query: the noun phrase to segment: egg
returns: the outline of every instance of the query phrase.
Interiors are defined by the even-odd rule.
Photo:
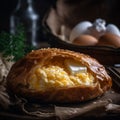
[[[84,21],[79,23],[72,29],[69,39],[71,40],[69,41],[72,41],[80,35],[83,34],[87,34],[88,33],[88,29],[91,25],[92,27],[92,23],[88,21]]]
[[[106,33],[110,33],[120,36],[120,30],[119,29],[116,25],[112,24],[108,24],[106,28]]]
[[[97,44],[98,43],[98,39],[97,39],[94,37],[90,35],[82,35],[84,34],[80,35],[76,38],[73,40],[73,44],[79,45],[82,46],[93,46]]]
[[[106,33],[102,36],[101,36],[97,45],[104,45],[116,47],[120,47],[120,37],[117,35],[110,33]]]

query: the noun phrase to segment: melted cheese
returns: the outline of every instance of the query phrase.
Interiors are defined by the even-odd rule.
[[[32,73],[29,80],[30,88],[33,89],[45,89],[53,87],[53,88],[62,87],[70,87],[82,85],[91,85],[93,83],[94,79],[94,78],[90,73],[78,71],[76,72],[72,72],[72,74],[68,74],[64,69],[58,66],[52,66],[51,64],[51,66],[39,68],[40,67],[36,67],[36,68],[33,73],[33,75]]]

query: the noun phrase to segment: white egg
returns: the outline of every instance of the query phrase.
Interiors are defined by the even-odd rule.
[[[110,33],[120,36],[120,30],[119,29],[116,25],[112,24],[108,24],[106,28],[106,33]]]
[[[88,28],[92,26],[92,23],[88,21],[84,21],[79,23],[73,28],[73,30],[71,32],[70,36],[70,40],[71,42],[76,38],[82,34],[87,34],[89,32]]]

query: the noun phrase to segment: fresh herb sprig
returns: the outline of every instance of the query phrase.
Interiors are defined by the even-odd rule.
[[[15,61],[19,60],[21,58],[33,49],[34,49],[34,47],[26,44],[25,36],[24,27],[22,25],[18,25],[16,32],[16,34],[14,35],[7,32],[1,32],[0,35],[0,51],[3,55],[4,57],[9,58],[11,58],[8,56],[12,56],[12,60]]]

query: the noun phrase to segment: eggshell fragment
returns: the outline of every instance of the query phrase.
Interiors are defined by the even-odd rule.
[[[97,44],[98,42],[98,40],[94,37],[90,35],[80,35],[80,36],[73,40],[73,44],[84,46],[93,46]]]
[[[120,37],[117,35],[111,33],[107,33],[105,34],[102,36],[101,36],[97,45],[104,45],[116,47],[120,47]]]
[[[100,19],[96,19],[92,26],[88,28],[89,30],[89,34],[97,38],[98,40],[100,37],[101,36],[105,33],[106,29],[105,23],[106,24],[105,20],[98,18]]]
[[[70,41],[72,41],[80,35],[83,34],[87,34],[88,32],[88,28],[92,26],[92,23],[88,21],[84,21],[79,23],[72,29],[70,36]]]

